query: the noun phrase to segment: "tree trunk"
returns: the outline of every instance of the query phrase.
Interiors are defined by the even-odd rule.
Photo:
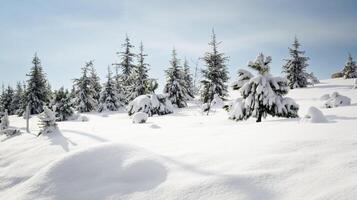
[[[261,122],[262,118],[262,113],[259,112],[258,115],[256,122]]]

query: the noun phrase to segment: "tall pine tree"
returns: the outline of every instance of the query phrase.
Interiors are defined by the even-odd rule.
[[[296,88],[301,88],[305,87],[309,84],[308,83],[306,75],[306,69],[308,65],[307,60],[308,62],[309,58],[304,56],[305,52],[306,51],[300,51],[299,49],[301,45],[296,37],[295,38],[292,48],[289,48],[290,59],[285,59],[286,63],[283,66],[283,71],[286,75],[286,77],[288,81],[288,85],[291,89]]]
[[[164,89],[164,93],[168,95],[168,97],[172,104],[176,105],[179,108],[186,107],[187,105],[186,101],[187,97],[187,93],[186,86],[185,82],[183,78],[183,72],[181,67],[177,58],[176,50],[174,49],[173,48],[172,54],[172,58],[170,62],[170,67],[165,71],[166,73],[166,83]]]
[[[13,109],[15,113],[15,114],[19,114],[20,111],[21,113],[21,109],[23,104],[23,100],[24,92],[23,88],[21,84],[21,82],[17,82],[16,86],[16,90],[14,94],[14,96],[12,100],[12,103]]]
[[[69,119],[74,113],[74,108],[70,94],[68,90],[66,90],[62,87],[57,91],[55,91],[53,95],[53,99],[51,100],[50,107],[54,112],[55,113],[56,121],[65,121]]]
[[[49,100],[49,85],[46,79],[45,75],[41,66],[41,62],[36,53],[35,55],[32,62],[33,66],[29,74],[26,75],[30,78],[27,82],[27,86],[25,94],[25,101],[23,111],[28,104],[30,109],[30,114],[38,114],[42,112],[43,110],[43,106],[50,101]]]
[[[102,88],[100,83],[100,79],[94,67],[94,61],[92,60],[87,63],[90,72],[91,86],[94,91],[93,97],[99,104],[99,100],[101,91]]]
[[[131,73],[132,81],[133,79],[130,89],[131,91],[128,97],[129,100],[135,99],[138,96],[149,93],[148,92],[148,86],[149,82],[148,75],[148,68],[149,64],[145,63],[145,58],[148,54],[144,54],[144,48],[142,43],[141,41],[140,46],[139,54],[137,55],[138,59],[138,63],[133,69]]]
[[[344,67],[342,72],[345,79],[352,78],[356,78],[357,76],[357,68],[356,63],[353,59],[351,54],[349,54],[347,61]]]
[[[11,115],[15,113],[15,109],[13,107],[12,101],[14,97],[14,91],[9,85],[3,92],[1,98],[2,112],[5,112],[7,109],[8,114]]]
[[[227,69],[226,64],[228,57],[218,51],[217,46],[221,43],[216,41],[216,36],[213,30],[212,33],[212,38],[209,44],[211,51],[205,53],[203,59],[205,63],[206,69],[202,70],[203,81],[201,81],[202,85],[201,98],[204,103],[210,103],[213,99],[214,95],[216,94],[222,99],[227,96],[227,82],[229,78]]]
[[[187,92],[187,98],[188,100],[194,98],[194,88],[192,74],[190,72],[190,67],[186,58],[184,60],[183,69],[183,73],[185,84],[185,85]]]
[[[76,108],[79,112],[89,112],[95,110],[97,105],[97,101],[94,99],[95,91],[92,87],[92,81],[88,74],[90,63],[86,63],[85,67],[82,68],[82,76],[79,78],[74,80],[75,92],[75,100],[74,100]]]
[[[121,68],[122,72],[122,74],[118,77],[117,78],[119,79],[122,90],[125,97],[125,103],[127,103],[131,100],[127,98],[129,97],[131,91],[130,90],[132,85],[133,79],[132,72],[135,67],[134,62],[134,58],[137,56],[133,53],[132,52],[132,48],[134,48],[134,45],[132,45],[128,36],[127,34],[125,40],[126,41],[122,45],[123,51],[116,53],[120,56],[121,60],[120,63],[116,64],[117,66]]]

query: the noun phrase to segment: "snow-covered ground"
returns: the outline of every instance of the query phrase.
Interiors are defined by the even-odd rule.
[[[35,136],[38,132],[37,117],[31,118],[31,134],[24,134],[11,137],[0,136],[0,199],[86,199],[146,199],[164,200],[179,199],[185,200],[210,199],[224,200],[251,199],[356,199],[357,195],[357,90],[352,88],[356,80],[323,80],[315,87],[291,90],[288,96],[295,99],[300,106],[299,115],[303,118],[310,106],[314,106],[322,111],[328,121],[324,123],[311,123],[304,119],[266,118],[262,123],[255,123],[255,119],[239,122],[229,120],[227,112],[218,108],[208,116],[201,113],[198,105],[191,103],[189,108],[177,110],[174,114],[150,117],[145,124],[134,124],[126,113],[87,114],[88,122],[69,121],[59,123],[59,132],[51,135]],[[352,99],[351,105],[328,109],[322,107],[321,95],[337,92]],[[26,121],[15,116],[10,116],[10,125],[24,129]],[[238,97],[238,92],[233,91],[230,98]]]

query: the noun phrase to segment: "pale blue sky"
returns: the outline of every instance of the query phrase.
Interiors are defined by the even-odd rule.
[[[328,78],[331,73],[341,69],[349,52],[357,58],[357,2],[353,0],[302,0],[298,1],[278,0],[254,0],[190,1],[186,0],[178,1],[160,1],[68,0],[54,1],[29,0],[25,1],[1,1],[0,14],[0,80],[5,84],[14,84],[20,80],[25,80],[25,75],[31,67],[31,59],[36,51],[39,55],[44,69],[54,89],[64,86],[71,87],[73,78],[78,77],[80,73],[80,69],[86,61],[94,59],[97,70],[102,78],[105,77],[107,66],[112,63],[118,61],[116,54],[122,45],[126,32],[136,47],[142,39],[148,56],[147,61],[150,65],[150,76],[160,79],[160,85],[164,80],[164,70],[168,65],[173,46],[177,47],[178,55],[182,58],[187,57],[193,67],[198,58],[202,56],[207,49],[212,27],[216,31],[218,40],[223,41],[219,49],[230,57],[228,64],[231,77],[235,77],[238,67],[245,67],[248,61],[254,59],[260,51],[273,57],[272,70],[273,74],[280,75],[282,60],[288,56],[288,48],[291,44],[296,34],[302,43],[302,48],[311,59],[308,70],[313,72],[321,79]],[[199,66],[203,67],[200,61]]]

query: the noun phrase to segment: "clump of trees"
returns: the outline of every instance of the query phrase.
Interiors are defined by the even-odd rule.
[[[357,78],[357,67],[356,63],[353,59],[352,55],[350,54],[349,54],[346,62],[344,66],[343,67],[342,71],[334,73],[331,76],[331,78],[343,78],[348,79],[353,78]]]

